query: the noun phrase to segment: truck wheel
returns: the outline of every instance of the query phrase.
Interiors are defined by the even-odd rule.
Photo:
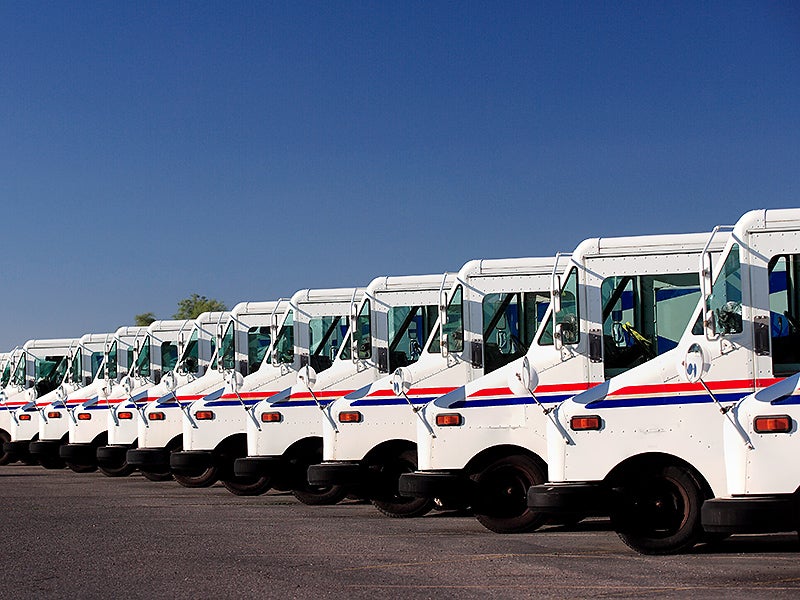
[[[219,470],[215,465],[206,469],[202,474],[195,476],[184,475],[173,473],[173,476],[176,481],[183,486],[189,488],[201,488],[210,487],[219,480]]]
[[[339,485],[327,486],[313,486],[307,485],[300,489],[296,489],[292,490],[293,495],[304,504],[313,506],[324,505],[331,505],[336,504],[345,498],[348,494],[348,489],[344,486]]]
[[[121,465],[112,467],[104,466],[97,466],[100,472],[109,477],[126,477],[134,472],[135,468],[127,463],[126,461],[123,461]]]
[[[76,473],[91,473],[97,470],[97,465],[85,464],[81,464],[69,462],[66,462],[67,467],[71,470]]]
[[[0,431],[0,466],[9,464],[11,461],[11,457],[9,453],[2,450],[3,443],[10,441],[10,435],[4,431]]]
[[[404,497],[399,494],[399,479],[402,474],[413,472],[417,469],[417,458],[415,450],[406,450],[394,457],[385,457],[385,462],[381,465],[379,476],[380,482],[379,487],[382,492],[371,499],[372,504],[383,514],[392,518],[413,518],[423,516],[432,510],[435,505],[433,498]]]
[[[168,471],[164,472],[160,472],[146,471],[140,469],[141,474],[148,480],[156,482],[169,481],[173,479],[172,473]]]
[[[254,496],[263,494],[270,490],[272,486],[271,476],[263,476],[258,478],[250,477],[233,477],[229,479],[222,480],[223,486],[229,491],[235,495],[240,496]]]
[[[541,513],[528,507],[527,502],[528,488],[544,482],[545,476],[541,468],[533,458],[525,455],[511,455],[498,458],[477,474],[475,478],[477,490],[475,513],[477,519],[485,528],[498,533],[519,533],[533,531],[546,522],[547,517]]]
[[[703,539],[703,533],[700,516],[703,499],[701,488],[689,470],[680,466],[669,465],[660,467],[635,479],[624,482],[619,490],[621,496],[619,508],[612,517],[612,523],[619,536],[626,545],[643,554],[674,554],[687,550]]]

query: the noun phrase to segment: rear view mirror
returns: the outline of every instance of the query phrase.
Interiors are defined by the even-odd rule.
[[[129,376],[125,376],[120,383],[126,395],[130,396],[133,390],[134,386],[133,379]]]
[[[171,392],[175,390],[177,386],[177,380],[175,374],[171,371],[164,375],[161,381],[169,392]]]
[[[685,380],[690,383],[698,383],[708,371],[710,367],[710,362],[707,357],[706,352],[700,344],[694,343],[687,350],[683,359],[678,365],[678,374]]]
[[[233,392],[236,393],[242,388],[244,381],[244,377],[240,372],[236,371],[231,371],[230,375],[227,382]]]
[[[398,397],[403,396],[409,391],[412,385],[412,378],[410,372],[402,368],[398,368],[393,373],[391,381],[393,393]]]

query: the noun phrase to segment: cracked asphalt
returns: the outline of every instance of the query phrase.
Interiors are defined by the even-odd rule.
[[[18,465],[0,466],[0,530],[2,534],[0,582],[3,598],[162,598],[195,598],[199,596],[309,598],[565,598],[666,598],[797,597],[800,592],[800,544],[796,535],[735,536],[714,547],[698,546],[692,554],[667,557],[643,557],[626,548],[603,520],[590,520],[570,529],[550,526],[532,534],[502,535],[488,532],[470,515],[442,512],[411,520],[387,519],[369,505],[350,501],[329,507],[307,507],[288,494],[273,493],[247,498],[233,496],[219,485],[206,489],[184,489],[175,482],[153,483],[137,475],[119,479]]]

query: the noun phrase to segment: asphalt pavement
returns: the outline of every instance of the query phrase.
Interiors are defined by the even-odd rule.
[[[370,505],[349,500],[337,506],[308,507],[289,494],[271,493],[256,497],[235,497],[219,485],[206,489],[186,489],[174,482],[153,483],[137,475],[119,479],[18,465],[0,467],[0,528],[2,532],[0,588],[3,598],[173,598],[224,597],[325,598],[649,598],[761,598],[797,598],[800,593],[800,544],[796,535],[735,536],[715,546],[698,546],[692,554],[664,557],[641,556],[628,549],[609,528],[608,521],[590,520],[570,529],[552,526],[531,534],[503,535],[488,532],[470,515],[439,511],[418,519],[388,519]]]

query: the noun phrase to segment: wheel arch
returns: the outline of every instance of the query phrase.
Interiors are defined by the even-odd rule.
[[[697,468],[684,459],[672,454],[661,452],[646,452],[629,457],[617,465],[609,472],[604,481],[611,487],[615,486],[629,478],[633,474],[650,469],[667,466],[675,466],[685,468],[696,481],[706,499],[714,497],[712,488],[708,481]]]
[[[546,461],[536,453],[527,448],[512,444],[501,444],[484,449],[469,460],[463,469],[468,475],[472,475],[481,471],[494,461],[504,456],[523,455],[531,458],[536,462],[546,477],[548,472]]]

